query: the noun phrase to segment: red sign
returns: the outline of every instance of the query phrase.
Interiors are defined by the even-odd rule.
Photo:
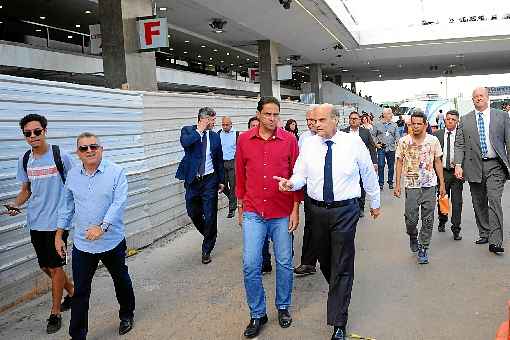
[[[154,16],[150,17],[137,18],[137,23],[139,38],[140,50],[152,50],[157,49],[161,47],[168,47],[168,33],[167,18],[160,18]]]

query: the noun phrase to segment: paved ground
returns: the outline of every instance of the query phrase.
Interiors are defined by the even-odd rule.
[[[486,246],[473,245],[476,234],[469,192],[465,192],[465,212],[463,216],[463,241],[453,241],[450,233],[434,233],[431,248],[430,264],[419,267],[408,249],[408,237],[404,234],[403,217],[403,201],[392,198],[387,188],[383,193],[383,215],[375,222],[365,217],[358,225],[355,285],[351,302],[349,331],[381,340],[461,339],[480,340],[493,339],[496,329],[506,316],[505,303],[509,296],[510,285],[509,274],[510,254],[495,256],[489,253]],[[137,302],[135,329],[123,339],[242,339],[242,332],[248,321],[248,311],[245,303],[241,269],[241,233],[233,220],[224,219],[225,211],[221,211],[219,240],[210,265],[201,265],[199,252],[201,239],[193,229],[157,244],[128,260],[135,287]],[[278,325],[274,308],[270,303],[268,312],[270,320],[258,339],[329,339],[331,330],[325,323],[325,308],[327,286],[321,274],[295,279],[292,311],[294,322],[290,329],[282,330]],[[51,338],[45,334],[45,321],[51,296],[46,295],[0,316],[0,339],[67,339],[68,313],[64,315],[64,328]],[[107,273],[103,269],[96,274],[91,302],[89,339],[117,339],[117,307],[112,283]],[[269,302],[274,300],[274,273],[264,277]],[[296,260],[300,255],[302,229],[296,235]],[[510,202],[503,204],[509,219]]]

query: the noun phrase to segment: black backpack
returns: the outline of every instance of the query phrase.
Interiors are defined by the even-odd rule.
[[[56,145],[51,145],[53,154],[54,161],[63,183],[65,184],[66,180],[65,174],[64,171],[64,166],[61,158],[60,151],[59,147]],[[26,173],[27,173],[27,168],[29,159],[31,152],[31,150],[29,150],[24,154],[23,159],[23,168]]]

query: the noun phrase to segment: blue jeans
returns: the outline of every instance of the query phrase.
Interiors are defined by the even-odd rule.
[[[378,171],[379,185],[382,186],[384,185],[384,176],[385,160],[388,166],[388,178],[387,183],[391,185],[393,184],[394,169],[395,155],[395,151],[387,151],[383,149],[378,149],[377,153],[378,159]]]
[[[265,293],[262,281],[262,275],[261,271],[262,261],[262,248],[267,234],[273,242],[273,249],[276,266],[276,293],[275,304],[278,309],[286,309],[290,306],[293,283],[292,248],[292,234],[288,232],[289,217],[281,218],[265,219],[253,212],[244,212],[243,217],[243,266],[245,290],[251,318],[260,318],[266,314],[266,308]]]

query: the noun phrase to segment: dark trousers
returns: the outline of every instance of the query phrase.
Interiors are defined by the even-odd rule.
[[[310,206],[311,204],[310,199],[305,192],[304,199],[304,207],[305,221],[302,246],[301,264],[315,266],[317,261],[317,255],[313,245],[311,218],[312,220]]]
[[[387,183],[391,185],[392,183],[393,185],[394,169],[395,155],[395,151],[389,151],[382,149],[378,149],[377,153],[378,159],[378,169],[379,185],[382,186],[384,185],[384,175],[385,163],[388,167],[388,174]]]
[[[119,313],[119,319],[124,320],[133,318],[135,307],[135,299],[131,279],[128,272],[128,268],[125,263],[126,249],[126,241],[122,240],[115,248],[106,252],[94,254],[81,251],[74,246],[72,252],[72,266],[74,285],[74,291],[69,330],[70,336],[74,339],[85,339],[88,331],[88,314],[92,280],[100,260],[109,272],[113,280],[117,300],[120,306]]]
[[[481,183],[469,182],[476,223],[479,230],[479,236],[484,237],[489,239],[489,243],[501,246],[503,242],[503,212],[501,203],[504,187],[506,180],[506,173],[504,164],[498,159],[482,162],[482,178]]]
[[[225,186],[223,192],[227,197],[229,201],[229,211],[231,212],[237,210],[237,199],[235,195],[235,160],[225,160],[224,163],[224,168]]]
[[[366,193],[363,186],[363,183],[360,177],[360,181],[361,195],[359,199],[359,203],[360,211],[364,211],[366,198]]]
[[[350,302],[354,276],[355,242],[356,227],[359,217],[359,205],[357,199],[352,199],[344,206],[330,209],[316,206],[312,202],[310,209],[313,245],[317,252],[321,271],[329,284],[329,289],[327,305],[327,321],[328,325],[345,327],[348,319],[348,309]]]
[[[456,178],[454,174],[454,169],[449,170],[443,169],[444,180],[445,184],[446,193],[450,198],[452,214],[451,219],[452,226],[451,228],[453,232],[460,232],[461,228],[461,218],[463,202],[462,191],[463,193],[463,181]],[[438,202],[438,218],[440,222],[445,224],[448,220],[448,214],[441,214],[439,207],[439,199]]]
[[[185,186],[186,190],[185,199],[187,212],[198,231],[203,235],[204,239],[202,245],[202,254],[210,254],[215,245],[217,234],[217,221],[218,199],[218,181],[217,177],[214,173],[205,176],[201,179],[196,179],[191,183]]]

